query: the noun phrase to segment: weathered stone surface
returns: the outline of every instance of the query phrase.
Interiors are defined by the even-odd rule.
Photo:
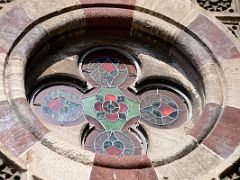
[[[28,129],[28,130],[32,132],[32,133],[36,138],[41,140],[48,132],[47,128],[40,123],[40,122],[33,113],[30,107],[29,103],[26,98],[20,98],[12,100],[12,105],[17,111],[18,112],[21,119],[24,124]]]
[[[47,39],[47,34],[45,30],[40,26],[36,26],[27,33],[21,40],[14,49],[12,53],[11,52],[11,56],[20,57],[24,59],[29,59],[31,55],[32,55],[37,51],[39,46],[41,46],[45,41],[43,40]]]
[[[172,163],[156,168],[160,179],[194,179],[199,178],[208,173],[221,162],[221,157],[229,157],[239,144],[239,102],[239,53],[236,47],[217,23],[213,22],[201,15],[196,16],[199,11],[193,7],[191,0],[137,0],[136,5],[134,0],[68,0],[64,1],[58,0],[16,0],[18,8],[12,8],[8,7],[10,11],[4,16],[0,17],[0,100],[12,99],[12,107],[5,101],[0,104],[0,141],[10,150],[17,156],[21,155],[28,164],[28,178],[58,179],[89,179],[94,155],[80,148],[81,126],[69,127],[65,128],[47,125],[55,133],[46,134],[48,131],[38,121],[32,113],[25,96],[25,69],[27,61],[32,53],[46,40],[41,38],[47,35],[51,37],[66,32],[63,36],[70,37],[67,33],[77,29],[77,34],[93,36],[101,35],[102,41],[82,42],[80,38],[81,44],[71,51],[79,55],[79,52],[93,46],[104,45],[113,45],[128,50],[133,54],[138,55],[146,81],[153,76],[175,82],[185,90],[192,92],[193,102],[197,99],[199,104],[193,104],[195,117],[200,113],[202,101],[207,104],[199,121],[191,121],[187,123],[195,125],[191,133],[193,137],[201,141],[203,137],[202,133],[212,120],[216,118],[221,104],[231,106],[225,109],[219,123],[204,143],[208,146],[211,150],[202,145],[192,152],[192,147],[197,145],[193,138],[186,135],[186,130],[183,126],[178,129],[164,131],[145,127],[149,138],[149,155],[157,166],[160,159],[164,160],[168,156],[173,157]],[[145,164],[138,161],[142,158],[135,157],[129,162],[128,160],[120,161],[116,157],[109,159],[96,158],[91,179],[102,179],[157,179],[149,161]],[[160,44],[158,40],[163,40],[181,50],[187,57],[186,63],[191,62],[197,71],[190,71],[189,67],[177,61],[171,63],[150,63],[163,60],[160,58],[153,59],[149,54],[140,53],[149,50],[142,45],[146,42],[158,51],[166,51],[168,60],[174,50],[156,48],[155,44]],[[124,38],[129,34],[143,43],[129,44],[124,41],[109,43],[102,36],[116,35],[116,39]],[[12,45],[16,46],[8,62],[5,62],[6,55]],[[187,24],[192,20],[185,32],[182,23]],[[35,28],[31,30],[27,28],[31,22]],[[143,49],[132,50],[136,44]],[[41,144],[36,143],[36,136],[38,140],[43,137]],[[20,33],[25,32],[26,28],[30,31],[25,35]],[[19,44],[13,44],[18,37]],[[71,74],[77,74],[77,68]],[[21,115],[13,111],[17,109]],[[185,153],[180,151],[186,147]],[[86,28],[91,33],[85,33]],[[57,66],[56,69],[66,68]],[[55,69],[51,71],[52,75]],[[33,135],[28,130],[32,131]]]
[[[56,16],[41,23],[41,26],[46,30],[50,37],[53,36],[55,36],[62,33],[67,32],[78,29],[78,34],[82,33],[83,34],[85,32],[86,20],[83,9],[78,9],[73,11]]]
[[[147,125],[143,125],[143,126],[146,131],[148,135],[149,140],[148,143],[148,150],[147,152],[150,159],[156,164],[164,164],[165,159],[177,159],[179,155],[180,156],[184,156],[185,151],[189,148],[191,149],[192,146],[194,146],[194,141],[192,137],[188,136],[186,136],[183,126],[179,128],[173,129],[158,129]]]
[[[170,43],[172,43],[173,40],[175,35],[181,31],[181,29],[170,23],[164,19],[161,19],[142,12],[134,11],[132,23],[131,32],[131,36],[136,37],[138,37],[140,33],[138,32],[144,32],[147,34],[152,35],[156,38],[157,37],[160,39],[162,39]],[[147,37],[145,36],[140,39],[146,39]],[[149,42],[150,44],[155,42]]]
[[[47,68],[45,70],[39,77],[38,79],[41,79],[48,76],[56,74],[68,74],[78,79],[79,77],[79,70],[78,63],[79,57],[78,55],[74,55],[74,56],[62,58],[62,60],[52,65],[51,65]]]
[[[69,0],[65,1],[55,0],[47,1],[49,0],[43,0],[39,1],[33,0],[22,1],[21,7],[23,7],[29,17],[30,17],[34,20],[37,20],[46,16],[50,17],[56,15],[54,14],[58,14],[66,12],[68,7],[74,8],[80,4],[79,0]]]
[[[11,152],[17,156],[21,154],[31,147],[32,145],[36,143],[36,138],[27,130],[25,128],[20,122],[19,118],[15,113],[10,105],[7,101],[4,101],[0,103],[0,139],[1,143],[5,145]]]
[[[220,116],[220,112],[221,108],[220,105],[213,103],[209,103],[205,105],[204,104],[203,110],[201,115],[194,124],[193,128],[190,131],[189,129],[189,134],[195,138],[199,141],[201,142],[208,134],[211,131],[215,124],[218,119],[219,114]]]
[[[124,157],[112,156],[111,158],[111,162],[109,162],[109,156],[98,154],[96,154],[94,164],[92,170],[90,179],[93,180],[104,179],[108,180],[117,179],[122,179],[143,180],[147,179],[156,180],[158,179],[154,170],[151,166],[151,163],[147,157],[148,156],[140,156]]]
[[[169,164],[155,168],[155,170],[159,178],[159,179],[180,180],[191,180],[200,178],[201,180],[201,177],[209,172],[215,167],[219,164],[221,163],[221,159],[209,150],[203,146],[201,145],[195,150],[181,159],[175,161]]]
[[[227,35],[215,24],[209,20],[209,19],[202,15],[198,15],[194,21],[187,27],[189,29],[198,36],[198,38],[202,40],[208,47],[213,53],[216,58],[220,60],[231,59],[240,57],[240,52],[235,45]]]
[[[180,68],[178,70],[175,66],[174,68],[174,63],[171,63],[172,58],[169,56],[168,63],[164,62],[166,58],[157,57],[157,58],[147,54],[142,53],[138,55],[138,59],[139,59],[142,65],[141,75],[140,79],[138,83],[140,83],[150,78],[162,79],[162,77],[168,77],[168,79],[170,79],[174,81],[178,81],[182,83],[185,88],[190,90],[194,92],[192,93],[196,93],[196,89],[195,91],[193,84],[190,81],[188,76],[185,74],[183,74]],[[187,66],[187,62],[186,64],[186,66],[191,72],[191,67]],[[160,58],[163,61],[159,61]]]
[[[24,77],[25,72],[24,71],[26,63],[26,59],[24,58],[14,57],[10,57],[8,60],[8,64],[6,68],[7,70],[5,73],[5,89],[7,86],[7,90],[6,92],[8,96],[12,99],[19,98],[25,98],[26,96],[25,92]]]
[[[240,116],[240,109],[228,106],[226,107],[225,107],[221,116],[217,124],[214,129],[204,142],[205,145],[213,151],[220,155],[221,157],[226,158],[230,156],[239,145],[240,141],[240,135],[239,137],[240,127],[240,120],[239,122]]]
[[[223,178],[224,176],[229,175],[233,175],[232,172],[232,170],[236,169],[236,166],[238,166],[238,163],[235,162],[239,162],[240,152],[240,147],[238,147],[230,157],[226,159],[217,166],[207,174],[206,174],[198,179],[198,180],[207,179],[211,179],[216,178],[214,179],[219,179],[219,177]],[[227,179],[229,180],[228,177]]]
[[[178,22],[184,19],[192,9],[192,5],[191,1],[185,0],[170,0],[166,1],[162,0],[151,0],[153,1],[145,0],[136,0],[135,7],[136,5],[136,9],[142,9],[140,8],[148,9],[148,11],[156,12],[158,15],[156,16],[160,17],[165,16],[171,19],[171,20],[178,21]]]
[[[240,74],[239,76],[240,68],[240,58],[236,59],[227,60],[220,63],[223,70],[224,74],[224,79],[226,91],[226,105],[235,107],[240,108],[240,98],[239,94],[240,90]]]
[[[202,68],[200,67],[206,64],[213,63],[213,59],[211,55],[203,44],[202,44],[196,39],[188,33],[184,31],[183,31],[176,35],[174,42],[174,46],[182,52],[188,59],[190,61],[198,68]]]
[[[204,91],[205,95],[205,104],[210,103],[222,104],[223,98],[223,88],[224,88],[222,84],[221,76],[223,76],[223,74],[221,74],[221,70],[219,68],[217,64],[207,64],[203,66],[199,69],[199,70],[203,79],[204,88],[203,86],[202,89]]]
[[[64,157],[52,151],[43,145],[41,144],[37,144],[31,148],[31,149],[21,158],[28,162],[29,172],[29,176],[34,176],[40,179],[45,179],[52,180],[59,179],[57,180],[78,179],[87,180],[89,179],[92,167],[91,166],[87,166],[77,162]]]
[[[113,35],[124,36],[128,36],[130,33],[132,22],[133,10],[116,8],[87,8],[85,9],[84,10],[84,14],[86,18],[86,33],[90,32],[93,36],[100,35]],[[97,31],[95,30],[98,29]]]
[[[28,17],[25,11],[21,8],[16,7],[11,10],[5,15],[1,17],[0,18],[0,27],[1,25],[0,32],[0,45],[4,50],[8,51],[11,47],[13,43],[17,38],[27,27],[32,21],[31,18]]]
[[[50,132],[44,137],[41,143],[53,151],[67,158],[88,166],[93,164],[94,158],[94,153],[85,150],[79,147],[79,145],[74,144],[74,145],[67,142],[59,138],[58,137],[55,132]]]

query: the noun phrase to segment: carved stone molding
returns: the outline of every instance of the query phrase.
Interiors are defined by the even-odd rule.
[[[9,179],[14,180],[23,180],[22,176],[22,172],[21,172],[15,167],[5,160],[1,158],[0,159],[0,180],[11,180]]]
[[[232,0],[197,0],[197,3],[202,7],[207,10],[215,12],[221,12],[226,10],[230,8],[232,4]]]
[[[209,12],[210,12],[224,24],[234,36],[238,39],[240,38],[240,1],[236,0],[193,0],[196,4],[204,9]]]

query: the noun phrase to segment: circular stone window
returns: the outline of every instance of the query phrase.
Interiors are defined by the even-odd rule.
[[[118,155],[125,156],[130,155],[145,154],[147,150],[147,136],[143,126],[140,124],[147,124],[155,128],[162,129],[170,129],[178,127],[188,120],[191,115],[191,108],[188,98],[178,90],[169,85],[153,85],[149,88],[136,89],[135,86],[141,75],[141,69],[139,64],[131,54],[117,48],[109,47],[97,47],[83,53],[78,62],[79,77],[86,81],[87,87],[82,87],[78,84],[69,82],[65,84],[53,82],[46,87],[37,88],[31,99],[31,107],[40,119],[54,125],[68,126],[72,126],[86,122],[90,124],[82,135],[81,142],[87,150],[94,152],[98,152],[110,155]]]

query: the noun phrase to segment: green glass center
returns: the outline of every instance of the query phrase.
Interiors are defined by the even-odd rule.
[[[108,107],[109,110],[114,110],[115,109],[115,105],[113,104],[109,104]]]

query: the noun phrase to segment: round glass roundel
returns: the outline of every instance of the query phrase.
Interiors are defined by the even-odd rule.
[[[83,117],[83,108],[81,100],[81,96],[82,96],[81,92],[74,88],[70,86],[62,85],[55,85],[37,92],[31,102],[32,109],[36,112],[37,116],[41,119],[43,119],[51,123],[59,125],[68,125],[75,124],[82,121]]]
[[[140,105],[141,119],[148,124],[152,125],[152,126],[169,128],[176,127],[184,122],[188,119],[188,108],[187,104],[185,104],[180,96],[175,93],[172,92],[167,90],[163,90],[155,89],[157,90],[153,90],[147,91],[141,95],[141,101]]]
[[[115,48],[96,48],[86,53],[81,59],[81,63],[80,70],[88,82],[94,86],[109,87],[126,87],[132,84],[137,78],[137,74],[141,72],[138,71],[138,67],[131,56],[120,50],[116,50]]]

